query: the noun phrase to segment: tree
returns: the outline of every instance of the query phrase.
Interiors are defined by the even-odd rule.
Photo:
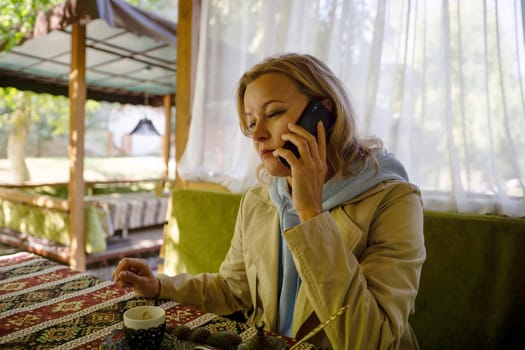
[[[12,91],[13,100],[16,105],[16,107],[12,114],[11,130],[9,136],[7,149],[8,157],[11,163],[11,167],[14,183],[20,183],[30,180],[29,172],[25,162],[27,137],[30,118],[31,103],[30,94],[31,93],[25,92]]]

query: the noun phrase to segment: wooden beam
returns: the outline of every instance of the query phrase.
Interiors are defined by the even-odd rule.
[[[86,84],[85,77],[86,29],[85,25],[78,22],[72,24],[71,48],[71,67],[69,79],[70,120],[69,153],[70,166],[68,190],[68,200],[70,211],[69,215],[70,223],[69,232],[71,241],[70,268],[80,271],[86,271],[85,232],[84,196],[85,186],[83,174],[84,168],[84,145],[85,123]]]
[[[200,16],[200,0],[179,0],[178,16],[177,43],[177,66],[176,81],[177,91],[175,100],[176,110],[175,139],[175,187],[183,187],[183,180],[178,173],[177,166],[183,155],[185,150],[189,134],[189,130],[191,118],[192,84],[196,64],[198,31]]]

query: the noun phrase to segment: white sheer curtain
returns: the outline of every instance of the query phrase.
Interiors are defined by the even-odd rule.
[[[405,165],[413,182],[422,189],[426,209],[481,213],[491,213],[521,217],[525,216],[524,186],[525,180],[525,122],[523,9],[519,0],[387,0],[203,0],[198,68],[189,145],[178,169],[185,178],[218,182],[237,192],[243,191],[256,181],[254,169],[258,161],[250,143],[239,131],[234,96],[237,81],[244,71],[267,56],[285,52],[311,53],[326,62],[346,84],[359,118],[360,133],[380,135],[389,150],[397,155]]]

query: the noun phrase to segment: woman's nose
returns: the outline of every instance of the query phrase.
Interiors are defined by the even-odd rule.
[[[260,141],[265,139],[268,137],[269,133],[265,125],[264,121],[260,121],[256,122],[252,132],[253,139]]]

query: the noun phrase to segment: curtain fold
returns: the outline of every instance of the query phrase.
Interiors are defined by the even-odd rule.
[[[406,166],[412,181],[421,188],[425,208],[429,209],[525,217],[524,185],[525,181],[525,103],[523,87],[524,58],[524,1],[470,0],[439,0],[427,1],[405,0],[285,0],[248,0],[240,2],[232,0],[203,0],[197,80],[188,147],[179,168],[183,177],[220,183],[239,193],[256,182],[255,168],[259,161],[250,141],[239,132],[235,102],[236,84],[242,73],[267,56],[287,52],[311,53],[328,64],[346,85],[358,116],[359,131],[362,135],[373,134],[382,138],[387,148],[396,154]]]

